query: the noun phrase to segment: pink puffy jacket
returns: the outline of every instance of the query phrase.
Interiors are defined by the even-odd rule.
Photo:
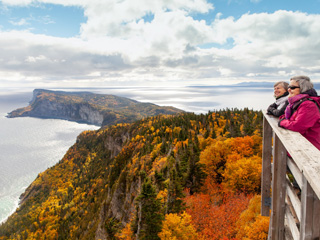
[[[309,100],[305,100],[307,101],[302,102],[295,112],[291,116],[289,119],[283,119],[279,122],[279,126],[290,130],[295,131],[300,133],[307,139],[316,147],[320,150],[320,113],[316,103]]]

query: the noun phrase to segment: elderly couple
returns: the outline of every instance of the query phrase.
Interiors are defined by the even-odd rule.
[[[279,126],[300,133],[316,147],[320,150],[320,107],[317,101],[320,97],[317,96],[317,94],[309,77],[305,76],[295,76],[290,79],[290,84],[283,82],[277,82],[274,86],[274,93],[276,100],[276,102],[270,105],[267,110],[267,113],[274,116],[279,117]]]

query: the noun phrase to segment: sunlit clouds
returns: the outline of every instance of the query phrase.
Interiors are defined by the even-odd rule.
[[[313,80],[319,79],[320,25],[320,15],[296,11],[279,10],[271,13],[245,13],[240,18],[224,17],[223,13],[217,12],[213,3],[201,0],[150,1],[144,0],[135,1],[69,0],[60,1],[47,0],[2,0],[2,8],[25,6],[46,8],[47,4],[81,8],[86,19],[84,23],[79,23],[78,34],[70,38],[57,37],[49,33],[34,33],[28,19],[18,18],[10,20],[12,25],[25,26],[21,31],[0,27],[0,84],[4,86],[10,85],[10,79],[15,80],[19,75],[19,84],[24,85],[62,85],[67,84],[77,86],[80,82],[83,86],[136,85],[162,85],[167,82],[177,85],[200,84],[204,85],[225,84],[243,81],[272,81],[280,79],[286,80],[293,75],[301,74],[310,75]],[[47,17],[54,25],[54,18]],[[259,0],[253,2],[259,5]]]

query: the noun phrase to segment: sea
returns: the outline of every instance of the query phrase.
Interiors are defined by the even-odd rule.
[[[98,130],[99,126],[78,123],[64,120],[52,119],[43,119],[27,117],[19,118],[7,118],[7,113],[18,108],[27,106],[32,97],[32,93],[33,89],[14,89],[0,89],[0,223],[5,221],[16,209],[19,203],[19,197],[38,175],[61,160],[66,152],[75,142],[78,135],[85,130]],[[235,86],[207,86],[169,87],[158,88],[148,87],[123,87],[79,89],[80,88],[58,89],[51,89],[49,90],[75,91],[84,91],[105,94],[110,94],[129,98],[143,102],[148,102],[163,106],[173,106],[189,112],[193,112],[197,114],[205,113],[216,110],[230,108],[261,110],[266,109],[270,104],[274,102],[272,85],[264,86],[237,85]]]

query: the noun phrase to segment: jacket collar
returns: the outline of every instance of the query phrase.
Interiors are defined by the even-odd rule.
[[[277,100],[281,98],[289,95],[289,92],[285,92],[284,94],[278,97],[276,97],[276,101]]]
[[[301,100],[301,99],[309,97],[309,95],[307,94],[300,94],[296,95],[292,97],[288,98],[289,103],[292,104],[293,104]]]

